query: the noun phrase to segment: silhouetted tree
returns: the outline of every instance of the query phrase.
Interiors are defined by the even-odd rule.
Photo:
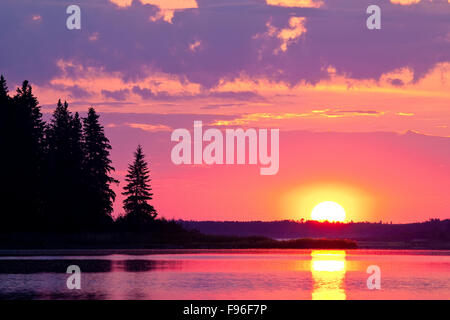
[[[11,151],[10,144],[10,127],[12,118],[11,109],[11,100],[8,93],[8,88],[4,76],[1,74],[0,79],[0,150],[2,150],[2,155],[0,158],[0,166],[2,169],[0,172],[1,181],[0,186],[0,202],[4,205],[10,203],[12,190],[10,189],[11,178],[10,171],[11,167],[10,154],[7,153]],[[4,229],[6,230],[11,227],[11,212],[9,212],[8,208],[3,207],[2,213],[0,216],[1,221],[0,224],[0,230]]]
[[[7,187],[2,189],[2,195],[7,201],[2,201],[2,211],[6,212],[7,218],[1,223],[10,231],[25,229],[29,226],[34,228],[41,219],[43,212],[43,169],[45,161],[46,144],[44,137],[44,130],[45,126],[37,99],[32,92],[32,88],[26,80],[18,90],[16,94],[12,99],[9,98],[5,80],[0,76],[0,102],[2,106],[1,136],[2,158],[2,184]]]
[[[148,203],[152,198],[150,183],[149,170],[140,144],[134,154],[135,159],[133,163],[129,165],[126,177],[127,184],[124,188],[123,196],[124,195],[128,197],[124,200],[124,205],[123,207],[126,213],[125,219],[129,224],[134,225],[145,224],[155,219],[157,214],[153,206]]]
[[[0,140],[2,148],[1,150],[4,150],[5,145],[3,145],[7,142],[8,132],[8,125],[11,124],[12,117],[11,112],[11,98],[9,97],[9,93],[6,81],[3,75],[0,75],[0,110],[1,114],[0,119]]]
[[[71,124],[70,147],[71,145],[71,163],[73,170],[71,175],[73,184],[72,203],[71,201],[75,214],[75,225],[84,229],[84,226],[89,219],[87,215],[89,212],[86,207],[86,203],[82,200],[86,197],[87,186],[85,177],[84,162],[84,140],[81,120],[77,111],[72,119]]]
[[[0,75],[0,103],[3,107],[3,104],[9,100],[10,98],[8,94],[8,90],[7,86],[6,81],[3,75]]]
[[[74,167],[75,167],[77,172],[73,173],[78,175],[78,183],[83,183],[83,178],[82,176],[84,172],[83,170],[84,152],[84,140],[81,120],[79,116],[78,112],[76,112],[72,119],[71,124],[70,141],[72,162]]]
[[[67,101],[63,105],[59,99],[47,131],[48,147],[48,211],[50,220],[46,224],[52,224],[54,228],[63,226],[67,229],[80,229],[83,224],[86,223],[85,218],[81,216],[84,212],[82,205],[83,177],[82,163],[83,159],[81,122],[78,115],[72,116],[68,108]]]
[[[87,208],[87,212],[90,220],[90,224],[95,227],[106,226],[113,222],[111,215],[113,208],[113,202],[116,196],[114,192],[111,188],[111,183],[117,183],[119,182],[109,175],[114,169],[111,165],[110,154],[111,146],[104,133],[104,129],[99,122],[99,117],[93,108],[89,108],[87,117],[83,119],[83,131],[84,139],[83,148],[84,154],[83,165],[86,188],[85,201]]]
[[[3,148],[5,147],[6,139],[8,135],[8,124],[10,124],[11,118],[11,106],[9,94],[8,89],[5,78],[2,74],[0,77],[0,110],[1,114],[0,119],[0,139],[2,150],[6,150]]]

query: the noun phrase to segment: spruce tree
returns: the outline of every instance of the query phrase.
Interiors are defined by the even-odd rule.
[[[42,118],[42,115],[38,101],[32,92],[32,87],[26,79],[20,88],[17,89],[17,93],[14,100],[17,105],[15,107],[19,109],[19,113],[24,116],[20,121],[25,124],[25,128],[30,135],[30,139],[33,144],[32,147],[36,157],[42,157],[42,152],[44,149],[45,144],[44,135],[45,123]]]
[[[70,147],[71,145],[71,156],[73,164],[76,168],[76,172],[74,174],[78,175],[81,180],[83,161],[84,156],[83,151],[83,137],[82,124],[78,112],[76,112],[72,119],[71,124]]]
[[[156,218],[157,214],[153,206],[148,203],[152,198],[150,183],[149,171],[147,162],[145,161],[145,157],[141,146],[139,145],[134,155],[135,158],[133,163],[129,165],[125,181],[126,180],[127,184],[124,188],[123,195],[128,196],[124,201],[123,207],[126,213],[125,221],[133,225],[144,225]]]
[[[2,222],[0,224],[0,230],[7,230],[11,228],[13,222],[11,218],[13,213],[4,205],[10,203],[13,198],[15,191],[10,188],[13,177],[11,174],[11,160],[13,155],[11,153],[11,127],[12,121],[11,104],[11,100],[8,93],[8,89],[5,78],[1,74],[0,79],[0,150],[2,150],[2,155],[0,158],[0,167],[3,168],[0,172],[1,183],[0,186],[0,201],[4,206],[0,218]]]
[[[50,221],[47,222],[55,228],[61,227],[71,230],[78,230],[82,227],[83,223],[82,219],[83,209],[81,205],[81,200],[83,187],[82,182],[82,157],[83,159],[82,147],[81,122],[78,115],[73,116],[69,110],[67,101],[63,105],[59,99],[47,131],[48,143],[48,193],[47,197],[48,201],[48,208]]]
[[[69,139],[71,159],[70,163],[72,168],[71,174],[72,190],[72,199],[71,204],[73,208],[74,218],[74,226],[80,229],[85,229],[90,226],[88,222],[89,220],[88,211],[84,202],[85,194],[87,187],[85,182],[83,163],[84,157],[82,124],[78,113],[76,112],[71,121],[71,130]]]
[[[110,154],[111,146],[109,141],[104,134],[104,129],[99,122],[99,117],[93,108],[89,108],[87,117],[83,119],[84,153],[83,166],[86,189],[85,201],[91,225],[95,227],[106,226],[113,221],[111,217],[113,209],[113,204],[116,195],[111,188],[111,183],[117,183],[119,182],[109,175],[115,170],[111,165]]]
[[[8,131],[7,129],[9,124],[11,124],[11,110],[10,99],[7,85],[4,76],[0,74],[0,110],[1,114],[0,119],[0,142],[1,150],[6,150],[4,149],[6,141],[8,135]]]
[[[8,89],[6,82],[6,81],[3,75],[0,75],[0,105],[4,107],[3,103],[7,102],[9,100]]]

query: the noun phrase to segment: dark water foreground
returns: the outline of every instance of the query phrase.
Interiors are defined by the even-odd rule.
[[[450,251],[422,250],[321,250],[261,249],[225,250],[141,250],[127,251],[95,250],[39,251],[1,252],[0,263],[0,299],[450,299]],[[81,290],[68,290],[66,283],[69,276],[66,272],[69,265],[77,265],[81,271]],[[368,266],[377,266],[380,271],[380,290],[367,288]]]

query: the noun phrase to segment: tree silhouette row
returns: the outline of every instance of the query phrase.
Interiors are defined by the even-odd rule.
[[[2,154],[0,162],[1,177],[0,198],[2,205],[0,219],[0,230],[8,232],[27,231],[56,231],[60,232],[108,230],[115,223],[112,217],[113,205],[116,195],[110,186],[119,182],[110,175],[114,170],[110,158],[111,146],[94,108],[89,108],[86,118],[81,118],[78,113],[71,113],[67,103],[59,101],[48,124],[43,120],[40,106],[28,81],[24,81],[14,96],[10,97],[5,79],[1,75],[0,80],[0,149]],[[157,214],[148,201],[152,199],[148,166],[144,158],[142,149],[139,145],[135,155],[134,163],[130,165],[123,194],[127,196],[124,205],[126,216],[120,220],[121,225],[126,224],[134,225],[153,221]]]

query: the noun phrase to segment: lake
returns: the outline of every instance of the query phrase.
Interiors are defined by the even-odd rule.
[[[0,261],[0,299],[283,299],[450,299],[450,251],[412,250],[355,250],[139,250],[115,252],[104,250],[91,251],[29,252],[25,255],[12,252],[1,252]],[[78,265],[81,270],[81,290],[68,290],[66,283],[69,276],[66,272],[68,265]],[[370,274],[366,273],[368,266],[378,266],[380,270],[381,289],[368,290],[367,281]]]

